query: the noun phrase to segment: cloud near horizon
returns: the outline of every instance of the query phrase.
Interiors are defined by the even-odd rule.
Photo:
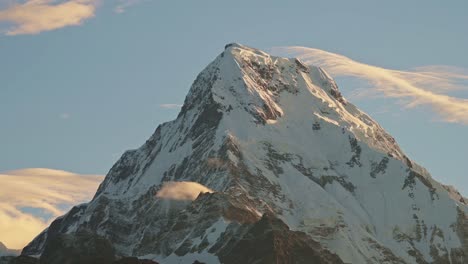
[[[464,98],[459,98],[447,95],[448,92],[460,90],[468,91],[468,70],[449,66],[429,66],[421,67],[408,71],[388,69],[367,64],[355,61],[345,56],[318,49],[303,47],[294,46],[290,47],[276,47],[271,50],[275,53],[286,54],[289,56],[297,57],[307,64],[319,66],[323,68],[333,76],[345,76],[354,77],[365,80],[372,84],[373,90],[360,90],[355,92],[358,96],[381,95],[388,97],[399,99],[398,102],[407,108],[411,108],[417,106],[429,106],[438,116],[440,120],[447,122],[463,124],[468,126],[468,99]]]
[[[53,219],[65,213],[74,205],[90,200],[93,196],[98,186],[103,179],[102,175],[84,175],[76,174],[64,171],[39,168],[26,169],[4,172],[0,172],[0,241],[4,243],[8,248],[18,249],[23,247],[44,229],[48,226]],[[23,208],[32,208],[40,213],[33,213]]]

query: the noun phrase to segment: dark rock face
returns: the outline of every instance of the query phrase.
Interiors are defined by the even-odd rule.
[[[233,222],[235,227],[245,223],[249,224],[258,221],[258,216],[249,211],[245,210],[244,205],[253,203],[246,197],[240,197],[234,198],[228,195],[220,193],[202,194],[184,210],[173,215],[167,220],[165,225],[159,227],[153,230],[149,229],[143,235],[140,242],[135,248],[134,255],[144,255],[153,252],[164,255],[173,252],[179,255],[184,255],[189,253],[200,252],[204,250],[217,251],[218,249],[205,248],[210,245],[203,243],[199,245],[193,244],[192,241],[200,237],[204,240],[209,236],[210,228],[220,217]],[[219,247],[225,243],[220,238]],[[197,226],[192,230],[190,229],[194,226]],[[177,241],[183,241],[182,243]]]
[[[437,193],[435,188],[433,187],[431,182],[426,178],[417,172],[411,169],[408,169],[408,175],[404,182],[404,184],[402,188],[402,190],[406,189],[408,186],[409,190],[409,194],[408,192],[409,197],[413,198],[415,196],[414,195],[413,191],[416,184],[416,179],[417,179],[423,184],[427,187],[430,194],[432,200],[438,199],[439,197]]]
[[[338,264],[343,263],[338,256],[325,249],[318,243],[302,232],[291,231],[285,223],[271,214],[266,214],[257,222],[249,227],[247,232],[240,238],[229,241],[231,246],[226,247],[226,252],[221,252],[220,257],[221,263],[230,264],[245,263],[270,264],[275,263],[280,264],[309,264],[313,263],[320,264]]]
[[[356,138],[353,137],[349,137],[349,141],[351,148],[352,153],[353,151],[353,155],[348,163],[347,163],[350,167],[354,167],[356,165],[360,167],[362,166],[360,159],[362,150]]]
[[[9,256],[1,256],[0,259],[0,264],[9,264],[9,262],[15,257]]]
[[[355,193],[354,192],[357,187],[350,182],[346,181],[346,178],[343,176],[339,176],[341,177],[336,176],[322,175],[319,179],[318,183],[323,187],[334,182],[335,181],[339,183],[340,185],[351,193]]]
[[[82,231],[74,234],[60,234],[48,242],[40,259],[40,264],[61,264],[65,263],[70,264],[109,264],[114,262],[115,253],[111,243],[106,239],[95,234],[86,231]]]
[[[36,258],[28,256],[19,256],[17,257],[0,257],[0,264],[39,264],[39,260]]]
[[[78,219],[82,212],[86,209],[87,205],[83,203],[82,205],[74,206],[65,216],[58,218],[52,222],[48,229],[44,231],[40,234],[29,244],[25,247],[21,253],[21,255],[36,255],[37,252],[41,252],[44,246],[47,242],[55,237],[55,236],[66,232],[71,225]]]
[[[462,247],[460,249],[456,250],[452,250],[450,253],[450,257],[453,261],[453,263],[458,264],[465,263],[467,257],[468,247],[468,217],[465,212],[460,209],[456,210],[458,211],[457,223],[453,225],[453,228],[456,229],[457,233],[459,236],[461,240]]]
[[[115,264],[158,264],[158,262],[152,261],[153,260],[143,259],[139,259],[135,257],[124,257],[112,263]]]

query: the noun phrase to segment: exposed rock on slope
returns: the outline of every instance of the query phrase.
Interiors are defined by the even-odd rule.
[[[264,52],[237,44],[231,44],[197,76],[176,120],[160,125],[150,139],[138,149],[125,152],[108,174],[91,202],[74,207],[68,214],[56,220],[23,250],[24,255],[44,254],[53,241],[64,234],[73,235],[86,229],[110,241],[117,255],[137,256],[165,263],[221,262],[232,263],[234,256],[248,263],[258,262],[301,263],[309,258],[322,263],[467,263],[466,223],[467,205],[454,192],[432,179],[426,170],[409,159],[389,134],[371,118],[342,97],[336,84],[323,69],[305,65],[298,60],[270,56]],[[167,199],[156,195],[165,182],[184,181],[200,183],[215,192],[199,195],[194,201]],[[248,247],[260,243],[263,254],[256,254]]]
[[[18,257],[10,256],[3,256],[5,257],[0,257],[0,264],[39,264],[39,260],[36,258],[28,256],[16,256]]]
[[[115,253],[111,244],[110,241],[86,230],[79,230],[81,231],[71,234],[58,234],[48,241],[40,258],[40,264],[61,264],[65,263],[74,264],[105,264],[114,262],[115,258]]]
[[[246,228],[246,230],[242,237],[228,240],[226,249],[220,252],[220,261],[227,264],[248,263],[270,264],[273,263],[294,263],[298,264],[319,263],[338,264],[343,263],[337,255],[330,252],[303,232],[291,231],[286,224],[274,216],[266,213],[259,221]]]

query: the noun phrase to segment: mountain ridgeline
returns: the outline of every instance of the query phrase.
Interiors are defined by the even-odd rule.
[[[0,257],[3,256],[14,256],[19,255],[20,251],[21,250],[16,250],[7,248],[1,241],[0,243]]]
[[[109,172],[91,202],[75,206],[65,215],[57,219],[21,251],[23,255],[42,255],[41,263],[53,263],[53,259],[80,256],[90,248],[99,248],[103,258],[98,263],[131,256],[166,263],[444,263],[460,264],[468,263],[468,208],[463,197],[453,189],[432,179],[428,172],[405,155],[393,138],[380,125],[344,98],[332,78],[322,68],[306,65],[297,59],[275,57],[259,50],[230,43],[221,54],[200,73],[194,82],[176,119],[160,125],[149,139],[138,149],[125,152]],[[168,182],[195,182],[211,190],[189,199],[158,195]]]

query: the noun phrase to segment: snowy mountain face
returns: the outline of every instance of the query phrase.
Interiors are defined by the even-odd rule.
[[[64,216],[57,219],[22,251],[23,255],[40,255],[49,248],[54,238],[62,234],[73,235],[85,230],[110,241],[118,256],[136,256],[164,263],[192,263],[196,260],[207,263],[295,263],[375,263],[468,263],[468,208],[463,197],[452,188],[436,182],[426,170],[409,159],[390,136],[370,117],[343,98],[332,78],[321,68],[305,65],[298,60],[271,56],[264,52],[237,44],[229,44],[221,54],[198,75],[176,120],[160,125],[147,142],[137,150],[127,151],[111,169],[90,203],[76,206]],[[157,196],[165,182],[197,182],[214,192],[201,194],[194,201]],[[255,247],[263,253],[256,255]]]

